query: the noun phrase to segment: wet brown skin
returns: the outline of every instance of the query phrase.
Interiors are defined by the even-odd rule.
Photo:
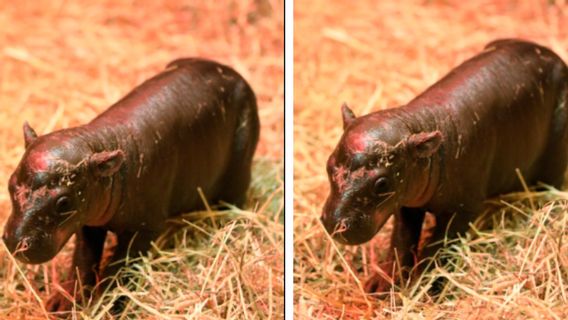
[[[43,263],[54,257],[72,235],[76,233],[76,245],[67,290],[79,300],[83,292],[74,292],[76,279],[85,287],[87,296],[98,279],[114,275],[124,263],[113,263],[123,260],[128,253],[132,256],[144,253],[150,248],[150,243],[164,230],[167,218],[203,207],[197,190],[199,186],[211,204],[221,200],[239,205],[243,204],[251,175],[251,163],[259,135],[259,123],[255,96],[251,88],[241,76],[229,67],[210,61],[198,59],[180,59],[169,64],[165,71],[146,81],[88,124],[39,136],[26,124],[24,130],[26,149],[21,161],[9,181],[13,210],[5,226],[3,239],[9,249],[20,261],[28,263]],[[104,242],[108,231],[116,233],[118,242],[113,257],[102,275],[98,274]],[[64,311],[72,308],[72,302],[57,292],[46,304],[49,311]]]
[[[323,209],[322,221],[327,230],[339,242],[350,245],[357,245],[370,240],[380,229],[390,216],[394,214],[394,226],[387,261],[381,266],[388,275],[402,274],[404,279],[417,262],[433,255],[441,246],[440,242],[446,235],[450,239],[467,231],[469,225],[482,211],[483,202],[489,197],[521,189],[521,183],[515,169],[519,169],[526,182],[531,185],[541,182],[561,188],[568,158],[568,70],[566,64],[550,50],[537,44],[516,40],[499,40],[491,43],[478,55],[466,61],[405,106],[376,112],[357,118],[347,106],[343,106],[344,133],[328,161],[327,166],[331,190]],[[425,246],[419,258],[417,252],[425,212],[430,212],[435,216],[436,225],[429,245]],[[369,292],[387,292],[394,282],[374,275],[365,285]],[[392,266],[397,264],[402,270]]]

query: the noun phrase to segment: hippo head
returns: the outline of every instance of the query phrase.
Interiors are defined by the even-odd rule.
[[[327,231],[340,243],[354,245],[369,241],[380,229],[392,214],[404,206],[419,206],[418,200],[427,188],[430,171],[431,156],[437,151],[442,141],[442,134],[438,131],[412,134],[407,126],[398,121],[389,121],[385,113],[376,113],[357,118],[347,106],[343,105],[342,109],[343,113],[344,131],[339,143],[327,161],[327,169],[331,190],[323,209],[321,220]]]
[[[124,156],[121,150],[93,153],[87,144],[73,136],[73,131],[65,130],[38,137],[30,126],[24,124],[24,133],[26,150],[19,164],[9,180],[9,191],[12,203],[12,213],[5,226],[3,240],[12,254],[23,262],[36,264],[46,262],[55,256],[71,236],[83,226],[99,222],[109,207],[112,182],[112,176],[122,165]]]

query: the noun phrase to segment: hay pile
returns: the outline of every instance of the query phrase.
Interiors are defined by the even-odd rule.
[[[11,211],[6,183],[23,153],[22,123],[26,120],[40,133],[85,123],[144,80],[162,70],[168,62],[179,57],[198,56],[210,58],[232,66],[250,82],[257,95],[262,126],[260,141],[256,156],[250,201],[246,209],[197,213],[176,222],[186,227],[174,235],[175,249],[158,249],[142,263],[128,271],[139,290],[130,293],[121,288],[108,293],[99,305],[90,305],[82,316],[99,319],[104,316],[110,300],[126,294],[132,299],[123,318],[250,318],[281,317],[283,310],[283,204],[282,200],[283,98],[283,0],[260,0],[199,2],[113,1],[82,2],[73,1],[33,1],[1,2],[0,10],[0,225]],[[45,299],[55,283],[66,274],[72,247],[68,245],[53,261],[40,266],[13,264],[4,247],[0,246],[0,318],[23,319],[45,318],[38,298]]]
[[[406,103],[462,61],[478,52],[491,40],[503,37],[520,37],[536,41],[551,48],[568,62],[568,4],[562,1],[522,1],[517,2],[475,1],[330,1],[316,0],[295,2],[295,127],[295,187],[295,240],[295,314],[301,318],[336,319],[357,319],[364,316],[400,319],[516,319],[528,318],[563,319],[568,317],[565,305],[568,301],[568,247],[565,235],[567,224],[566,193],[552,191],[534,195],[538,200],[534,208],[526,201],[527,193],[512,195],[491,210],[496,214],[490,231],[479,231],[474,237],[458,240],[443,254],[452,254],[456,259],[454,266],[441,266],[421,280],[421,287],[411,287],[395,292],[386,301],[378,301],[364,294],[360,286],[372,272],[371,260],[381,259],[388,246],[390,223],[368,244],[358,247],[346,247],[332,244],[318,220],[328,191],[325,163],[341,134],[340,104],[348,102],[357,115]],[[447,278],[450,284],[440,299],[434,301],[422,290],[436,275]]]

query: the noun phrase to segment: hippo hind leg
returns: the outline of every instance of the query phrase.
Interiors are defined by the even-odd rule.
[[[245,203],[247,190],[251,180],[251,166],[253,157],[259,137],[260,125],[258,117],[255,95],[247,88],[246,96],[238,97],[238,101],[243,101],[241,112],[239,116],[232,147],[230,160],[221,182],[223,190],[218,199],[241,207]]]
[[[546,184],[551,185],[558,189],[562,188],[568,161],[568,90],[566,88],[564,96],[561,100],[558,108],[555,110],[553,126],[549,140],[549,144],[542,156],[540,173],[536,180]]]

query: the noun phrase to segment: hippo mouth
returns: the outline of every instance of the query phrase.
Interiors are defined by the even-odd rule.
[[[379,226],[372,227],[374,226],[362,228],[357,226],[353,226],[352,222],[343,220],[338,223],[334,231],[330,234],[335,241],[341,244],[346,245],[360,245],[365,243],[371,240],[376,234],[380,228]]]
[[[322,219],[322,222],[326,228],[327,232],[331,235],[334,240],[341,244],[348,245],[361,245],[371,240],[385,224],[391,215],[391,213],[381,212],[376,212],[370,215],[361,215],[353,217],[340,219],[332,227]]]
[[[39,264],[48,261],[54,257],[60,249],[53,245],[50,245],[52,242],[49,235],[45,234],[37,235],[33,237],[29,236],[23,238],[19,240],[14,239],[10,239],[4,235],[3,239],[10,253],[18,260],[24,263],[31,264]]]
[[[73,233],[68,230],[57,230],[53,232],[40,231],[33,233],[28,233],[20,236],[12,233],[6,232],[3,234],[2,239],[10,253],[18,260],[21,262],[29,264],[40,264],[50,260],[61,250]]]

